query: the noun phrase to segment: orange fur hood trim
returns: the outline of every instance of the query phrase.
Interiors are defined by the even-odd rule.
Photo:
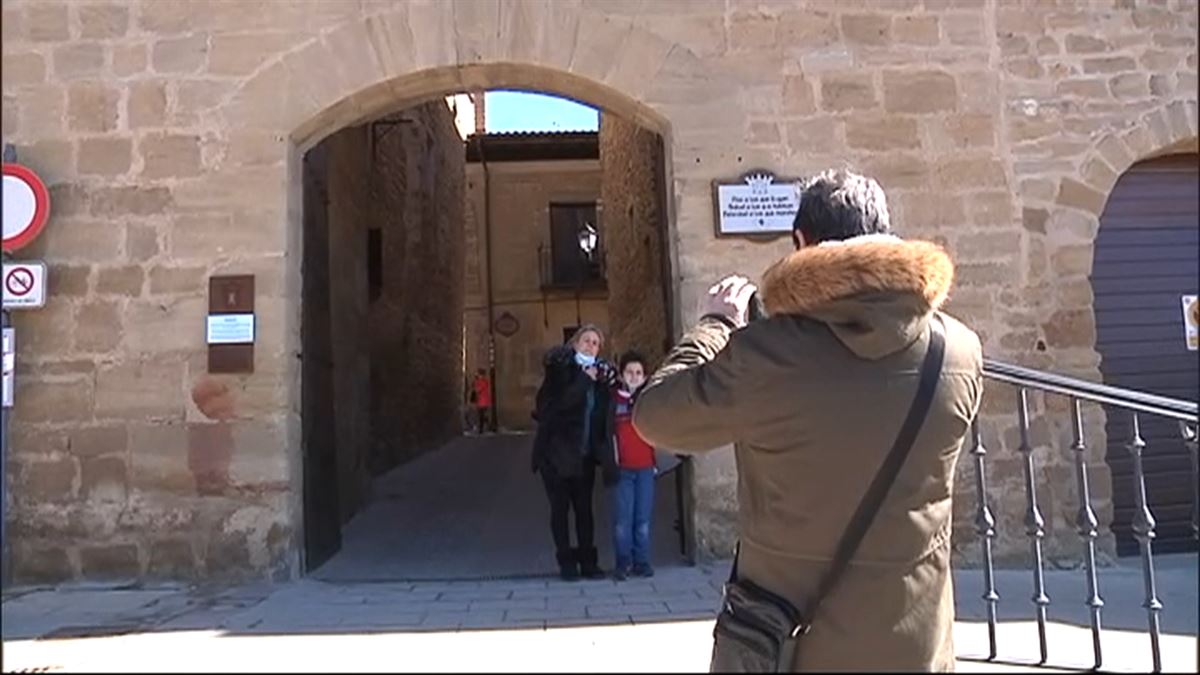
[[[802,248],[772,265],[763,275],[763,299],[767,311],[772,314],[805,314],[833,301],[860,294],[885,292],[914,294],[923,300],[929,310],[937,310],[946,300],[953,282],[954,266],[945,250],[935,243],[917,240],[907,241],[888,235],[868,235],[847,240]]]

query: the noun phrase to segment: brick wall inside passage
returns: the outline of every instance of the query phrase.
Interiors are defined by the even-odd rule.
[[[372,452],[371,470],[377,474],[439,446],[461,431],[462,365],[462,332],[464,293],[464,149],[449,110],[441,100],[404,110],[376,124],[370,189],[371,223],[382,231],[382,290],[369,309]]]
[[[649,358],[651,368],[664,355],[669,334],[663,288],[664,280],[663,257],[665,222],[660,199],[661,182],[660,175],[661,149],[658,135],[612,114],[602,114],[599,134],[602,175],[602,202],[601,222],[606,250],[606,268],[609,292],[609,350],[614,356],[632,348]]]

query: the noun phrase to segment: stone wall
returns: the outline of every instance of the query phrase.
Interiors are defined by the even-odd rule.
[[[703,290],[730,269],[759,270],[788,250],[788,244],[718,240],[713,236],[711,180],[762,166],[795,176],[846,163],[876,175],[887,189],[899,232],[944,241],[960,263],[951,309],[980,330],[988,356],[1099,380],[1088,275],[1098,214],[1116,177],[1134,162],[1197,137],[1197,14],[1194,0],[1084,2],[916,0],[782,3],[753,1],[486,3],[250,3],[226,2],[5,0],[3,11],[2,135],[50,184],[55,206],[46,234],[20,257],[45,259],[52,268],[48,307],[17,316],[19,378],[10,457],[13,563],[27,575],[49,578],[128,574],[296,574],[299,560],[299,309],[300,156],[323,137],[464,87],[548,90],[595,104],[665,136],[674,323],[692,322]],[[215,377],[205,373],[203,331],[208,276],[218,273],[255,273],[259,330],[254,374]],[[983,426],[1004,553],[1025,556],[1011,391],[989,385]],[[1064,421],[1057,403],[1033,398],[1033,435],[1052,547],[1065,554],[1075,544],[1066,522],[1074,508]],[[694,490],[700,554],[728,553],[735,484],[730,463],[718,455],[697,462]],[[1089,465],[1102,502],[1109,490],[1100,415],[1089,416]],[[956,535],[965,543],[972,503],[962,499]]]
[[[612,114],[602,114],[599,135],[602,176],[601,222],[606,250],[606,270],[608,279],[610,330],[608,350],[615,358],[628,349],[635,349],[649,360],[648,368],[659,362],[669,347],[670,334],[664,290],[670,280],[664,277],[666,226],[661,197],[664,186],[660,177],[662,157],[660,136]]]
[[[369,316],[372,455],[371,472],[378,474],[428,451],[435,450],[461,432],[462,329],[464,300],[464,148],[447,105],[439,99],[385,118],[373,131],[369,209],[372,226],[380,229],[382,238],[382,286],[379,298],[371,303]],[[365,253],[365,240],[358,245]]]

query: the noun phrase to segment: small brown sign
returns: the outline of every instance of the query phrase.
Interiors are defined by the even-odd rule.
[[[254,303],[255,281],[253,275],[232,275],[228,276],[215,276],[210,278],[210,291],[209,314],[237,313],[250,313],[254,311]]]
[[[254,275],[228,275],[210,277],[207,339],[208,345],[208,372],[213,373],[252,373],[254,364],[254,342],[256,330],[254,312]]]

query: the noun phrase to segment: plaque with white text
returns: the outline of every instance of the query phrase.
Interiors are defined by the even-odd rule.
[[[717,236],[765,236],[776,237],[790,232],[799,204],[799,195],[795,179],[777,177],[769,171],[758,170],[748,172],[736,181],[713,181],[713,194]]]

